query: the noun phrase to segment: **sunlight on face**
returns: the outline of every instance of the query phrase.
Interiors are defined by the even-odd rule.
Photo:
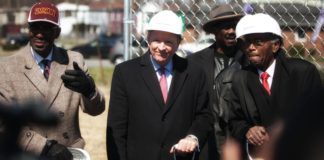
[[[180,40],[179,36],[168,32],[158,31],[151,31],[148,33],[148,37],[149,49],[153,58],[159,65],[164,66],[167,64],[177,50],[180,42]]]

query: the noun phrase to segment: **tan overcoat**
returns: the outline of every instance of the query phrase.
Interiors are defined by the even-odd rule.
[[[44,146],[47,139],[53,139],[66,146],[73,147],[83,148],[85,144],[80,132],[78,116],[80,106],[84,112],[94,116],[102,113],[105,109],[105,100],[103,95],[96,89],[96,93],[90,99],[83,96],[79,93],[73,91],[65,87],[62,81],[61,76],[66,69],[73,69],[73,61],[77,62],[82,69],[87,72],[84,60],[80,53],[65,50],[55,46],[53,50],[53,55],[51,65],[50,74],[48,82],[44,77],[39,66],[31,55],[31,47],[28,45],[15,54],[5,58],[1,58],[0,63],[0,100],[4,102],[15,102],[22,103],[33,100],[46,102],[48,111],[55,113],[59,118],[59,122],[57,126],[53,127],[45,127],[31,124],[24,128],[19,138],[19,143],[25,151],[29,151],[36,154],[40,154]]]

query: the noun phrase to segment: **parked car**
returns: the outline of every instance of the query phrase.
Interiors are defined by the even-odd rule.
[[[109,53],[109,59],[113,64],[117,64],[123,62],[124,60],[124,41],[122,37],[121,39],[119,39],[114,47],[112,48],[111,53],[110,55]],[[141,56],[142,55],[147,51],[148,46],[146,41],[145,41],[144,38],[137,40],[133,39],[132,42],[131,48],[130,48],[132,52],[131,51],[130,59]]]
[[[75,46],[72,48],[71,49],[71,50],[79,52],[84,56],[84,58],[96,57],[100,57],[105,59],[109,58],[109,53],[110,55],[111,50],[122,37],[121,35],[112,35],[108,36],[104,34],[100,34],[97,38],[87,43]]]
[[[191,54],[201,50],[209,46],[215,42],[215,40],[214,35],[210,34],[206,35],[204,35],[200,36],[198,40],[196,42],[190,43],[184,43],[179,46],[179,52],[181,52],[185,55],[183,56],[187,56]]]
[[[28,35],[24,34],[16,34],[14,35],[10,35],[6,37],[2,45],[2,49],[5,50],[15,50],[21,48],[23,46],[27,45],[28,41],[29,43],[29,39]]]

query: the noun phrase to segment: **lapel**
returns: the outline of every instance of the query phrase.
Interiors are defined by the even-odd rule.
[[[258,110],[260,114],[260,119],[262,124],[267,124],[269,119],[271,116],[270,99],[267,92],[266,91],[263,87],[259,79],[259,76],[255,68],[250,68],[247,76],[247,86],[252,98],[253,98],[255,103],[252,103],[254,105],[250,105],[252,106],[255,105]],[[247,97],[245,98],[248,100],[251,98]],[[248,103],[248,107],[249,105],[249,104],[252,102]],[[247,96],[247,94],[244,95]]]
[[[164,112],[165,113],[167,112],[176,100],[183,87],[185,83],[186,77],[187,79],[188,74],[186,71],[188,63],[189,62],[185,59],[181,58],[175,54],[173,57],[173,76],[169,92],[168,93],[168,98],[166,106]]]
[[[271,87],[271,91],[275,94],[277,94],[283,91],[279,91],[281,86],[283,88],[289,88],[287,87],[288,85],[286,84],[289,84],[289,73],[286,62],[286,57],[285,59],[284,55],[280,52],[279,51],[276,60],[276,64],[275,69],[272,86]]]
[[[158,80],[152,63],[150,59],[150,54],[148,51],[146,54],[142,56],[140,61],[141,69],[141,77],[142,77],[144,82],[151,93],[160,107],[160,109],[163,109],[165,106],[162,94]]]
[[[47,82],[45,78],[41,72],[39,66],[36,62],[32,55],[30,47],[30,45],[27,45],[22,51],[20,54],[24,59],[25,67],[24,73],[25,75],[38,91],[45,97],[46,97],[48,87],[47,86]]]
[[[206,72],[207,71],[206,73],[208,80],[209,83],[211,83],[210,86],[214,85],[213,84],[215,71],[215,59],[214,61],[215,57],[214,52],[215,52],[214,50],[216,43],[215,43],[209,47],[208,46],[208,50],[206,50],[206,54],[208,55],[204,56],[206,55],[201,55],[202,57],[201,65],[202,63],[205,67]]]
[[[294,86],[290,80],[290,76],[288,71],[284,57],[280,57],[283,55],[279,54],[278,55],[277,61],[276,63],[274,75],[272,84],[271,89],[272,94],[273,92],[271,99],[272,103],[272,107],[273,107],[279,112],[280,112],[289,105],[291,95],[293,94],[295,88],[294,88],[290,86]]]
[[[169,92],[168,93],[168,98],[166,104],[164,103],[162,94],[157,77],[150,59],[150,55],[148,52],[143,56],[142,56],[140,64],[141,64],[141,75],[143,79],[144,82],[149,89],[156,101],[159,105],[161,110],[163,110],[165,114],[170,108],[175,101],[181,90],[184,84],[184,82],[187,76],[187,72],[184,72],[187,67],[187,60],[181,58],[175,54],[173,57],[173,76]]]
[[[63,75],[66,69],[69,62],[68,56],[66,50],[63,50],[54,46],[53,52],[52,63],[51,61],[50,75],[48,81],[48,88],[46,99],[49,103],[51,106],[57,96],[61,87],[63,83],[62,78],[61,80],[61,75]]]

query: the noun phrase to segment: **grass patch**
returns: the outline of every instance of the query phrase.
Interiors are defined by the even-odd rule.
[[[112,73],[113,73],[114,68],[105,68],[95,67],[91,67],[90,69],[89,67],[89,72],[93,78],[96,84],[101,85],[107,86],[105,85],[111,84]]]

